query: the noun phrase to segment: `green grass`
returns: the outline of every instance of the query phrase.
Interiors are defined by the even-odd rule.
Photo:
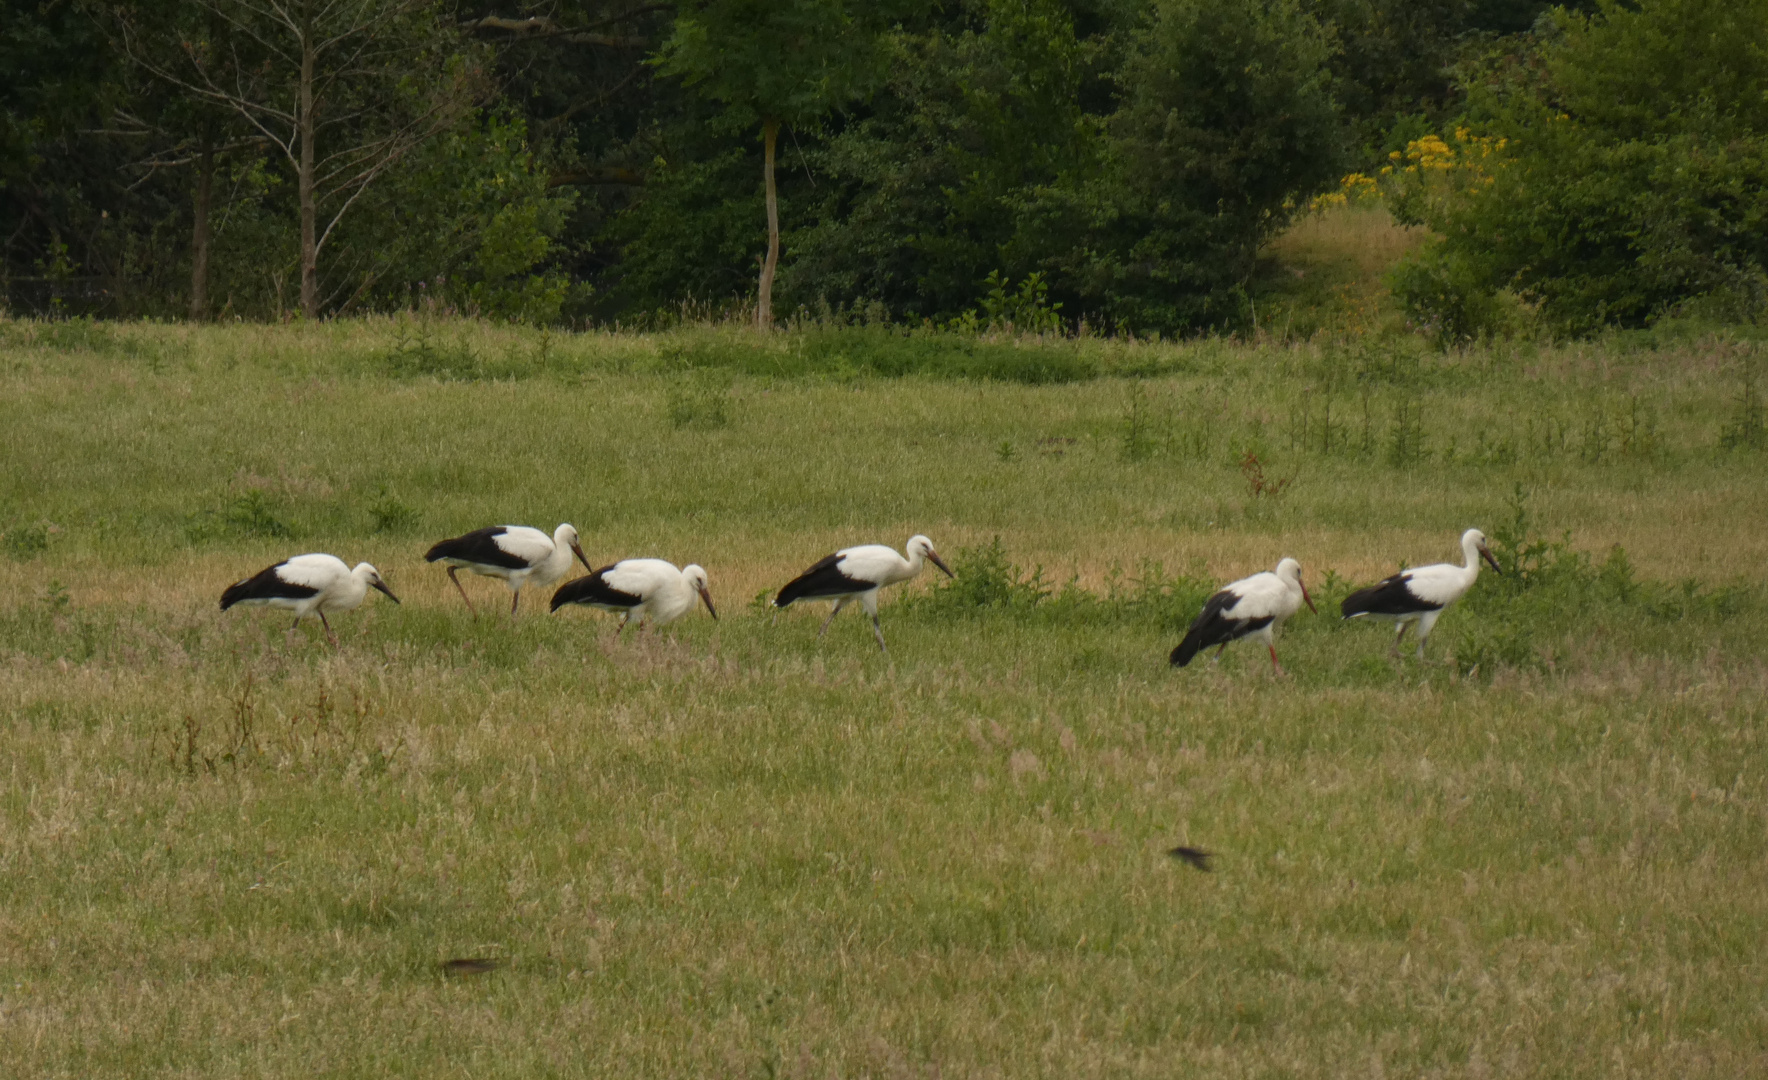
[[[19,1076],[874,1076],[1765,1075],[1768,623],[1763,452],[1739,441],[1747,350],[1724,340],[1430,354],[1403,341],[1332,347],[906,338],[818,329],[762,342],[734,331],[565,336],[438,321],[416,363],[411,326],[371,322],[285,328],[0,324],[0,1057]],[[592,560],[646,554],[705,564],[723,619],[696,613],[659,636],[611,643],[611,620],[581,610],[474,622],[422,551],[432,540],[487,523],[577,524]],[[1176,673],[1164,656],[1210,586],[1297,556],[1321,607],[1399,564],[1447,559],[1470,524],[1491,532],[1509,566],[1440,622],[1428,667],[1388,660],[1384,630],[1301,613],[1278,642],[1290,678],[1274,679],[1254,646]],[[900,587],[883,605],[889,659],[851,613],[818,642],[819,609],[769,620],[755,600],[835,545],[932,535],[961,576]],[[340,649],[265,612],[214,610],[224,584],[304,549],[373,560],[402,599],[339,616]],[[858,340],[866,362],[765,365],[825,347]],[[486,976],[449,978],[441,961],[486,954],[509,962]],[[1207,876],[1163,855],[1176,842],[1218,853]],[[1024,377],[1054,354],[1073,377]]]

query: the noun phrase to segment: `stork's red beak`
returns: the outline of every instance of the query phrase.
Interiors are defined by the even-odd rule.
[[[949,577],[955,579],[955,575],[943,561],[936,552],[929,550],[928,555],[929,560]]]
[[[581,547],[579,542],[573,542],[571,546],[576,556],[586,569],[593,573],[594,569],[587,559]]]
[[[1306,585],[1297,580],[1303,594],[1304,601],[1313,613],[1319,614],[1305,586]]]
[[[1481,546],[1480,553],[1484,559],[1491,567],[1494,572],[1501,574],[1503,573],[1500,565],[1488,547]]]
[[[708,589],[701,586],[698,590],[699,594],[711,616],[717,621],[718,616]]]

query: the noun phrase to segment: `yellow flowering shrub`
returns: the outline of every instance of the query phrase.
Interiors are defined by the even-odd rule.
[[[1314,197],[1306,208],[1315,213],[1334,207],[1372,205],[1385,202],[1400,220],[1416,225],[1424,208],[1417,200],[1443,197],[1493,183],[1495,170],[1502,167],[1508,140],[1500,137],[1474,135],[1467,127],[1458,127],[1448,141],[1434,133],[1409,142],[1404,151],[1394,151],[1375,177],[1357,171],[1343,177],[1338,189]]]

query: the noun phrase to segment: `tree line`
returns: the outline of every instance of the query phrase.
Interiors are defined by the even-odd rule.
[[[1039,309],[1106,330],[1232,330],[1247,321],[1260,246],[1348,172],[1402,174],[1384,182],[1397,207],[1444,238],[1398,277],[1401,292],[1422,316],[1478,334],[1495,295],[1519,296],[1572,329],[1648,320],[1696,296],[1750,297],[1761,272],[1762,73],[1768,0],[1717,6],[1690,0],[1556,7],[1524,0],[572,0],[500,4],[411,0],[5,0],[0,5],[0,289],[13,312],[207,318],[325,317],[435,303],[496,318],[647,323],[678,317],[685,307],[751,309],[762,324],[796,309],[862,311],[897,322],[951,324],[993,290],[1037,295]],[[1469,129],[1512,164],[1400,182],[1420,140]],[[1598,241],[1546,235],[1567,219],[1597,227]]]

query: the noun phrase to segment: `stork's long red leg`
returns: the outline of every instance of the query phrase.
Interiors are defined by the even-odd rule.
[[[457,576],[458,567],[450,567],[447,572],[468,607],[473,618],[476,619],[477,615],[476,611]]]

